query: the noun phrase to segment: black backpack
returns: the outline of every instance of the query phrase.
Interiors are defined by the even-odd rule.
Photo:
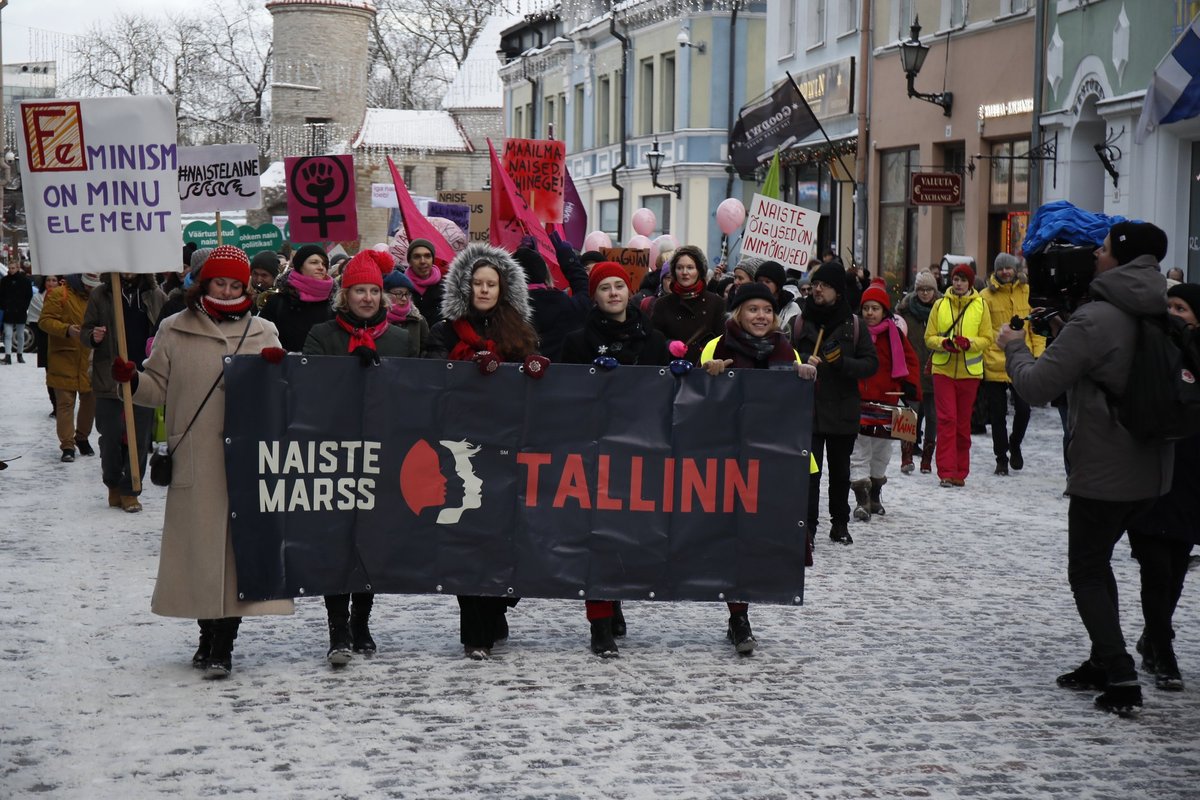
[[[1137,438],[1158,441],[1171,441],[1185,438],[1200,432],[1200,340],[1178,317],[1168,314],[1137,317],[1138,327],[1134,358],[1131,364],[1126,391],[1111,404],[1121,425]]]

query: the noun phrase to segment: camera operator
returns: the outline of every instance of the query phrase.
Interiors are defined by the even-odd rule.
[[[1138,316],[1166,314],[1165,282],[1158,263],[1167,250],[1166,234],[1152,224],[1123,222],[1114,225],[1095,255],[1095,273],[1088,289],[1093,301],[1079,307],[1050,346],[1036,362],[1025,343],[1025,334],[1004,324],[997,340],[1006,353],[1006,369],[1018,394],[1034,405],[1048,402],[1065,390],[1069,395],[1071,471],[1068,480],[1068,576],[1077,609],[1091,639],[1091,654],[1080,667],[1057,678],[1060,687],[1103,691],[1095,700],[1097,708],[1127,716],[1137,711],[1143,702],[1133,659],[1127,651],[1120,626],[1117,589],[1110,562],[1112,550],[1133,517],[1142,512],[1171,487],[1172,446],[1137,439],[1119,424],[1108,399],[1123,394],[1136,351]]]

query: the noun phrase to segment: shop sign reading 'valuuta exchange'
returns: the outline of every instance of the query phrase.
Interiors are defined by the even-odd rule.
[[[916,205],[942,205],[947,206],[958,205],[962,203],[962,176],[955,173],[915,173],[911,175],[910,192],[911,204]]]

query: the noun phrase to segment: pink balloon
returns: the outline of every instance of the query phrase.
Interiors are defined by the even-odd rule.
[[[744,223],[746,216],[746,210],[742,202],[735,198],[728,198],[720,203],[716,211],[716,219],[718,226],[722,233],[728,236],[738,229]]]
[[[660,251],[668,251],[678,249],[678,242],[672,234],[664,233],[655,239],[654,242],[656,244]]]
[[[658,243],[655,240],[650,246],[649,262],[652,268],[655,263],[656,263],[661,251]]]
[[[644,235],[639,234],[630,238],[626,244],[626,247],[632,249],[645,249],[649,250],[651,247],[651,242],[649,238]]]
[[[636,210],[632,216],[632,227],[637,234],[648,237],[655,229],[657,222],[655,213],[647,208],[643,207]]]
[[[603,248],[612,248],[612,240],[608,234],[599,230],[595,230],[588,234],[584,242],[583,251],[597,251]]]

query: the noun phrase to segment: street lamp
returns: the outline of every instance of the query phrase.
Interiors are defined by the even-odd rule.
[[[681,199],[681,184],[659,184],[658,179],[662,166],[665,155],[659,148],[660,147],[656,136],[653,141],[653,147],[646,155],[652,181],[654,187],[674,193],[677,199]]]
[[[902,67],[907,78],[907,93],[910,98],[917,98],[944,108],[944,116],[951,116],[953,97],[952,92],[932,93],[923,93],[916,90],[914,85],[915,79],[922,67],[930,48],[920,42],[920,31],[919,18],[915,18],[910,30],[910,39],[900,44],[900,54]]]

